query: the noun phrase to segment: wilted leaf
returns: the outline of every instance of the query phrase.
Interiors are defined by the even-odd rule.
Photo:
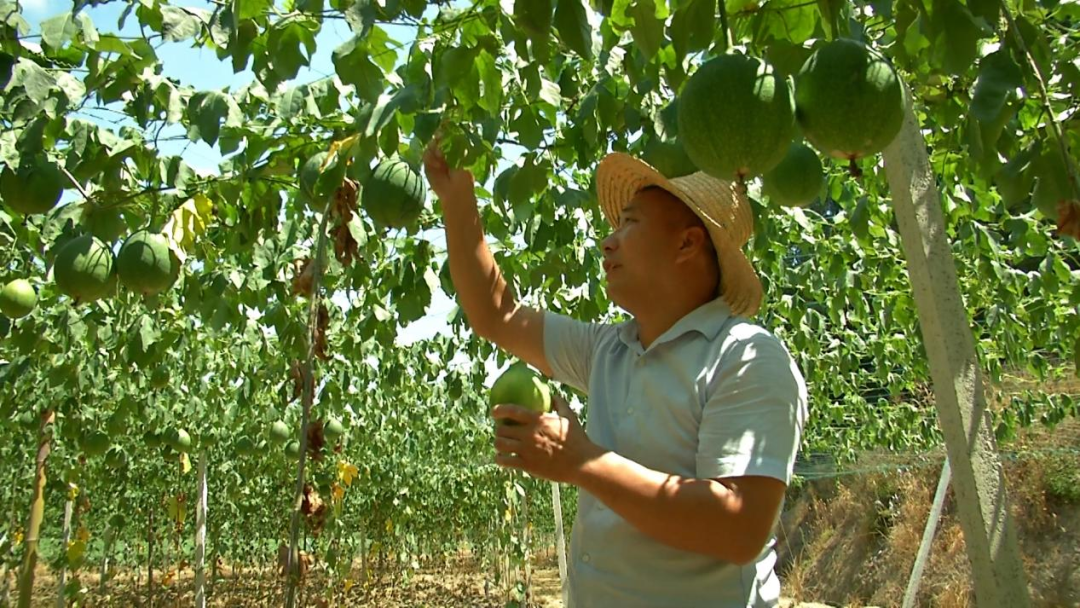
[[[1075,239],[1080,240],[1080,201],[1072,200],[1061,200],[1058,205],[1058,220],[1057,227],[1059,233],[1067,235]]]
[[[293,264],[294,268],[294,276],[292,280],[292,291],[293,295],[299,295],[305,297],[309,297],[312,295],[314,283],[314,268],[313,261],[309,256],[301,260],[295,260]]]
[[[308,425],[307,434],[307,450],[310,457],[314,460],[321,460],[323,447],[325,446],[324,425],[321,420],[311,420]]]
[[[317,322],[314,334],[315,334],[314,350],[315,356],[323,360],[328,360],[330,356],[327,350],[327,331],[329,323],[329,313],[324,303],[320,303],[317,315]]]
[[[358,475],[358,468],[348,461],[340,460],[337,464],[337,471],[338,477],[346,486],[350,486],[353,481]]]
[[[182,265],[186,259],[186,252],[194,247],[196,238],[202,235],[205,231],[213,214],[214,204],[205,194],[197,194],[174,211],[162,231],[169,242],[170,247],[177,256]]]
[[[307,518],[309,527],[314,535],[318,536],[321,532],[323,528],[327,514],[327,507],[313,486],[306,484],[304,488],[303,499],[301,507],[302,514]]]

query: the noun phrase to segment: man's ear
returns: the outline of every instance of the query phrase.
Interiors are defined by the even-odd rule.
[[[679,260],[691,258],[700,251],[708,248],[709,238],[704,228],[699,226],[691,226],[683,229],[679,246],[678,258]]]

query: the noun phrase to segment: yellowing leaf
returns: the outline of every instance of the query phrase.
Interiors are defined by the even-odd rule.
[[[187,453],[181,453],[180,460],[183,474],[186,474],[190,472],[192,467],[190,460]]]
[[[13,542],[15,547],[20,546],[24,537],[23,533],[20,529],[14,533],[13,538]]]
[[[346,486],[350,486],[353,481],[358,475],[358,468],[354,465],[346,461],[338,461],[338,477]]]
[[[167,587],[171,586],[175,579],[176,575],[176,570],[169,570],[166,574],[164,578],[163,585]]]
[[[68,483],[68,500],[74,501],[77,497],[79,493],[79,489],[77,485],[73,483]]]
[[[81,563],[85,555],[87,545],[86,541],[78,540],[76,541],[69,542],[66,553],[68,564],[75,568]]]
[[[344,589],[347,594],[355,584],[355,582],[350,578],[346,578],[343,583],[344,583]]]
[[[359,134],[355,134],[344,139],[333,142],[328,151],[329,152],[324,160],[321,169],[325,169],[329,162],[337,155],[341,154],[341,151],[349,148],[355,145],[359,139]]]
[[[174,211],[162,230],[171,248],[183,265],[186,258],[186,251],[193,248],[196,238],[206,231],[213,209],[213,202],[203,194],[197,194]]]
[[[90,537],[90,533],[88,529],[84,525],[80,525],[80,526],[76,534],[76,538],[77,540],[85,543],[89,541]]]
[[[385,524],[385,528],[387,533],[390,534],[393,532],[393,523],[392,518],[387,518]]]
[[[176,496],[168,498],[167,510],[170,518],[180,524],[183,524],[186,519],[186,501],[183,500]]]
[[[332,484],[332,498],[334,503],[340,503],[343,499],[345,489],[336,482]]]

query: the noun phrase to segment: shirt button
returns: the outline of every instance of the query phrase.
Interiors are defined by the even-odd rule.
[[[582,561],[586,563],[588,563],[591,561],[591,557],[588,553],[584,553],[582,557]]]

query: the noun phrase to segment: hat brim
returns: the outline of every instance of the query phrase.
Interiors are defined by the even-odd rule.
[[[757,312],[764,294],[760,280],[751,263],[726,228],[704,210],[704,202],[697,200],[690,188],[684,189],[644,161],[623,153],[611,153],[602,160],[596,171],[596,186],[599,205],[612,228],[618,227],[622,210],[643,188],[656,185],[669,192],[689,207],[704,223],[716,250],[721,276],[719,294],[736,315],[750,316]],[[715,191],[716,183],[723,183],[700,172],[677,179],[686,183],[708,184],[706,189]],[[744,196],[732,185],[724,195],[734,197]],[[740,203],[750,207],[743,197]]]

